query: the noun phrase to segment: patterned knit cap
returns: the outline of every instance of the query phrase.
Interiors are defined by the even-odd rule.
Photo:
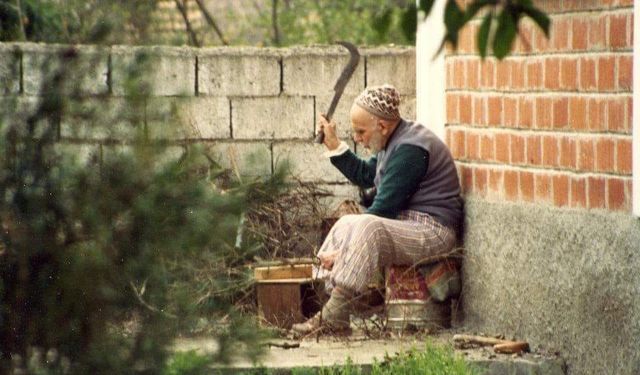
[[[400,119],[399,107],[400,101],[400,95],[396,88],[388,84],[385,84],[381,86],[375,86],[367,88],[357,97],[355,103],[372,114],[387,120],[396,120]]]

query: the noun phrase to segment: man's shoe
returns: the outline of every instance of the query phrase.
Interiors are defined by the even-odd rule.
[[[320,313],[317,313],[316,315],[306,321],[301,323],[293,324],[291,329],[294,334],[298,336],[305,336],[316,333],[325,334],[346,335],[350,334],[350,325],[346,322],[336,322],[328,321],[324,319],[320,320]]]
[[[317,332],[324,333],[344,333],[349,331],[351,307],[352,304],[350,300],[334,289],[329,299],[320,312],[303,323],[294,324],[291,329],[295,334],[302,335],[306,335]]]

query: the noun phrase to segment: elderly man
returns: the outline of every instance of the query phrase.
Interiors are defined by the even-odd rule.
[[[322,267],[331,270],[331,296],[319,314],[302,323],[293,325],[292,330],[299,334],[307,334],[318,330],[331,331],[348,330],[354,299],[366,290],[369,282],[380,268],[389,265],[411,265],[451,251],[456,242],[456,235],[463,217],[459,182],[453,160],[445,144],[423,125],[400,118],[398,90],[389,85],[366,88],[355,100],[350,113],[354,140],[376,155],[367,160],[359,159],[336,135],[336,124],[320,117],[320,126],[325,133],[324,143],[332,164],[353,183],[363,188],[376,187],[377,194],[365,214],[343,216],[332,228],[318,253]]]

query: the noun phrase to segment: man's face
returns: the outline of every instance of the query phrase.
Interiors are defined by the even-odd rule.
[[[375,154],[382,150],[385,140],[379,120],[365,110],[354,104],[351,110],[351,119],[354,141],[362,145],[372,153]]]

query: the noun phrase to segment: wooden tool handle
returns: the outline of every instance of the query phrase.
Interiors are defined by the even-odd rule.
[[[500,353],[509,354],[518,353],[529,350],[529,344],[524,341],[517,341],[507,340],[489,337],[469,335],[459,334],[453,335],[453,341],[458,344],[472,344],[484,346],[492,346],[496,353]]]
[[[529,350],[529,343],[522,341],[512,341],[508,342],[494,345],[493,348],[496,353],[511,354],[518,353]]]
[[[502,344],[510,341],[490,337],[478,336],[461,334],[457,334],[453,336],[453,341],[457,343],[468,344],[474,344],[488,346],[492,346],[498,344]]]

